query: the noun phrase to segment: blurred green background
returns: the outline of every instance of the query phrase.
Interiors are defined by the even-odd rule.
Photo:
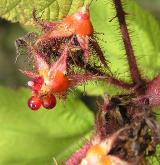
[[[22,65],[20,60],[19,59],[17,63],[15,63],[16,56],[16,52],[14,43],[16,39],[22,36],[28,32],[17,23],[11,23],[2,19],[0,19],[0,84],[3,85],[9,86],[15,88],[22,85],[22,86],[26,85],[26,79],[18,70],[24,63]],[[145,8],[151,12],[158,19],[160,19],[160,0],[137,0],[138,3]]]

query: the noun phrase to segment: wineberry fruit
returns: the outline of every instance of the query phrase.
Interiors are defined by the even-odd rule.
[[[66,91],[69,87],[69,81],[67,77],[60,71],[57,71],[57,72],[54,78],[53,85],[53,91],[56,92],[62,92]]]
[[[37,110],[41,107],[42,103],[42,102],[38,96],[31,96],[28,101],[28,107],[32,110],[36,111]]]
[[[51,109],[55,107],[56,103],[56,97],[53,95],[46,95],[48,96],[44,96],[42,99],[42,103],[43,107],[47,109]]]
[[[86,8],[85,6],[84,8],[80,9],[83,11],[78,12],[71,16],[69,16],[65,18],[64,18],[63,22],[64,20],[65,26],[66,26],[71,30],[77,35],[85,36],[89,36],[93,34],[93,28],[92,24],[90,20],[89,12]]]
[[[89,36],[93,34],[93,27],[89,17],[89,12],[87,11],[79,13],[78,13],[74,15],[74,25],[73,23],[75,30],[75,32],[76,34],[84,36],[87,35]]]

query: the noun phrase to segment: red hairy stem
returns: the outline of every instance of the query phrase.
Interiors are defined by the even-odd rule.
[[[110,84],[121,88],[124,89],[130,90],[134,88],[134,84],[130,84],[117,79],[111,76],[110,75],[100,71],[100,70],[93,68],[90,67],[90,68],[89,72],[94,73],[96,76],[96,74],[100,75],[104,77],[105,80],[106,78],[106,82],[110,83]]]
[[[51,22],[45,21],[40,19],[40,18],[37,17],[36,9],[34,7],[32,14],[34,23],[40,27],[41,27],[44,32],[47,32],[51,30],[57,26],[58,22],[59,21]]]
[[[141,77],[141,75],[137,65],[136,60],[134,53],[134,52],[131,41],[128,30],[125,18],[126,13],[125,13],[123,9],[121,0],[113,0],[115,7],[117,15],[116,13],[116,15],[118,19],[119,24],[121,33],[122,35],[123,42],[124,44],[126,53],[129,66],[131,76],[133,81],[135,85],[139,86],[143,84],[144,82]]]
[[[109,76],[107,80],[107,82],[108,82],[113,85],[116,86],[121,87],[119,88],[130,90],[134,88],[134,84],[130,84],[117,79],[113,77]]]
[[[87,72],[88,72],[94,75],[101,76],[102,76],[104,81],[107,80],[105,81],[115,86],[119,87],[123,89],[132,90],[134,88],[134,84],[130,84],[117,79],[108,74],[103,72],[99,70],[94,67],[93,68],[90,64],[86,64],[86,68],[85,68]],[[75,61],[77,65],[81,68],[84,68],[84,62],[80,60],[77,60]]]
[[[92,39],[90,42],[93,47],[94,50],[98,56],[102,64],[106,67],[108,67],[106,68],[110,70],[108,66],[107,62],[101,49],[98,43],[95,39]]]
[[[84,144],[81,148],[72,155],[63,165],[75,165],[79,164],[84,157],[85,157],[86,153],[88,150],[91,144],[90,143],[89,141],[88,143]]]

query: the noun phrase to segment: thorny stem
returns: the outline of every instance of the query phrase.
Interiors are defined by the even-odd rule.
[[[121,0],[113,0],[114,6],[115,4],[116,14],[117,12],[116,16],[117,16],[120,27],[120,29],[122,36],[123,41],[125,48],[126,53],[128,62],[131,75],[133,82],[136,86],[140,86],[143,85],[144,81],[142,80],[140,72],[137,65],[136,60],[134,53],[133,47],[132,46],[131,41],[128,30],[125,18],[126,13],[125,13],[123,9]]]
[[[113,85],[121,87],[122,89],[126,89],[129,90],[133,89],[134,85],[135,84],[132,84],[126,83],[113,77],[108,77],[107,81],[111,84],[113,84]]]
[[[86,153],[88,150],[91,144],[89,143],[91,142],[88,142],[86,143],[77,151],[71,156],[69,160],[66,160],[68,161],[63,164],[64,165],[75,165],[79,164],[84,157],[85,157]]]
[[[102,63],[105,67],[109,68],[106,60],[101,49],[99,45],[95,39],[93,39],[90,41],[92,46],[93,46],[93,48],[98,56],[99,56],[99,58]]]
[[[117,86],[123,89],[125,89],[130,90],[134,88],[134,84],[130,84],[117,79],[113,77],[108,74],[103,72],[98,69],[95,69],[97,68],[91,66],[90,64],[86,64],[86,71],[98,76],[101,76],[105,78],[106,76],[106,81],[111,84],[115,86]],[[84,67],[85,64],[83,60],[78,59],[75,61],[77,65],[81,68],[85,68]]]

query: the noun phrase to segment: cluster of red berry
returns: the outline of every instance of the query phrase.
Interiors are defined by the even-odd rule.
[[[45,96],[41,99],[37,96],[31,96],[29,100],[28,101],[28,106],[29,106],[31,110],[38,110],[41,106],[42,104],[43,106],[43,107],[47,109],[51,109],[55,107],[56,103],[56,97],[53,95],[48,95],[50,96]]]
[[[32,95],[28,101],[28,105],[31,110],[38,110],[42,105],[47,109],[52,109],[56,104],[56,99],[55,95],[64,96],[67,92],[69,88],[77,85],[81,84],[86,81],[95,78],[94,75],[89,74],[85,72],[85,73],[81,74],[73,73],[69,75],[68,70],[68,60],[69,55],[72,58],[71,52],[77,50],[81,51],[84,59],[84,68],[89,59],[89,47],[90,43],[89,42],[91,37],[93,33],[93,28],[90,20],[88,6],[86,6],[81,8],[78,12],[70,16],[66,17],[60,21],[49,22],[40,20],[36,17],[35,10],[33,13],[33,17],[36,24],[40,25],[43,30],[43,34],[38,36],[37,40],[32,44],[28,43],[22,38],[17,40],[16,44],[19,46],[25,45],[29,51],[33,58],[36,68],[36,73],[31,71],[20,71],[24,74],[33,80],[28,82],[28,85],[32,91]],[[52,54],[58,54],[58,58],[53,62],[48,61],[48,57]],[[48,53],[48,51],[50,48],[52,52]],[[47,49],[47,53],[42,51]],[[58,41],[60,44],[57,46]],[[104,64],[104,61],[101,62]]]

